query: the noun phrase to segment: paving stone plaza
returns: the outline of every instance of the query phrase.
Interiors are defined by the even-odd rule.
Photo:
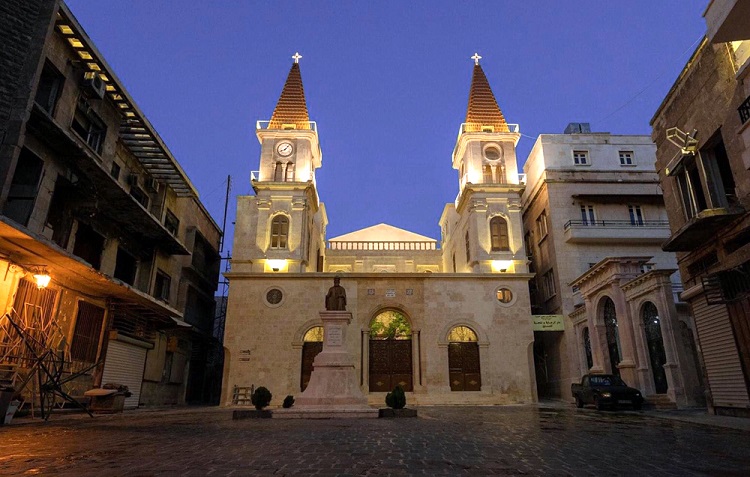
[[[0,429],[0,475],[120,476],[289,475],[564,475],[714,475],[731,476],[750,475],[750,432],[653,417],[653,413],[605,412],[561,406],[508,406],[504,407],[420,407],[417,419],[333,420],[233,420],[228,409],[206,408],[135,412],[97,417],[54,415],[48,423],[25,419]]]

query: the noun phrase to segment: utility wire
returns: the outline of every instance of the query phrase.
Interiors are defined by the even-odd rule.
[[[668,73],[672,71],[672,69],[668,68],[651,81],[642,89],[633,96],[623,104],[612,112],[606,116],[598,120],[597,123],[600,123],[608,119],[626,107],[631,103],[654,84]],[[683,57],[686,53],[695,48],[696,44],[697,44],[702,40],[704,36],[700,35],[702,36],[695,41],[678,56],[678,59]]]

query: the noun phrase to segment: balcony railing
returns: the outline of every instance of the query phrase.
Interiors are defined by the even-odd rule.
[[[346,250],[379,251],[413,251],[436,250],[436,242],[414,241],[327,241],[327,249],[332,250]]]
[[[624,228],[661,228],[669,226],[669,222],[662,220],[644,220],[640,221],[620,220],[570,220],[564,225],[564,229],[567,230],[571,228],[590,227]]]
[[[265,120],[261,121],[256,121],[256,130],[260,130],[269,129],[270,120]],[[306,123],[310,126],[307,128],[296,128],[302,130],[310,130],[317,133],[317,125],[315,121],[310,121]]]
[[[475,123],[462,123],[459,131],[459,135],[466,132],[475,132],[480,133],[484,132],[489,133],[496,133],[503,132],[518,133],[520,132],[520,128],[518,124],[507,124],[508,131],[498,130],[493,129],[491,130],[487,130],[483,128],[478,130],[482,126],[479,126]]]

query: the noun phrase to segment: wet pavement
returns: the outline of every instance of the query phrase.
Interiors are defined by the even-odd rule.
[[[566,406],[507,406],[503,407],[420,407],[417,419],[337,420],[231,420],[231,410],[214,408],[189,408],[167,411],[137,412],[95,417],[53,415],[49,423],[22,421],[0,428],[0,475],[126,476],[177,475],[321,475],[676,475],[750,475],[750,432],[659,418],[640,412],[598,412],[592,409],[579,410]]]

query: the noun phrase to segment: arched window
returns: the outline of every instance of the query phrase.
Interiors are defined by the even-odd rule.
[[[603,319],[606,331],[606,337],[610,360],[612,374],[619,375],[619,369],[617,366],[621,360],[620,351],[620,343],[618,328],[618,322],[614,302],[608,297],[606,297],[603,307]]]
[[[492,183],[493,181],[493,177],[492,166],[488,164],[484,164],[486,165],[483,165],[483,182],[486,183]]]
[[[501,161],[496,165],[495,170],[495,182],[499,184],[506,184],[505,164],[504,161]]]
[[[500,251],[509,250],[509,242],[507,222],[504,218],[497,216],[492,218],[490,222],[491,244],[491,251]]]
[[[466,262],[469,263],[470,261],[470,241],[469,232],[467,231],[465,235],[465,244]]]
[[[448,352],[449,378],[451,391],[481,391],[481,378],[478,341],[476,333],[471,328],[464,326],[456,326],[448,333]]]
[[[284,173],[284,168],[282,163],[280,162],[276,162],[274,172],[274,179],[272,179],[276,182],[280,182],[283,181]]]
[[[271,238],[270,249],[283,249],[287,248],[288,236],[289,222],[288,218],[282,215],[278,215],[273,218],[271,226]]]
[[[285,181],[290,181],[288,182],[294,181],[295,173],[295,167],[294,163],[290,162],[286,163],[286,168]]]

